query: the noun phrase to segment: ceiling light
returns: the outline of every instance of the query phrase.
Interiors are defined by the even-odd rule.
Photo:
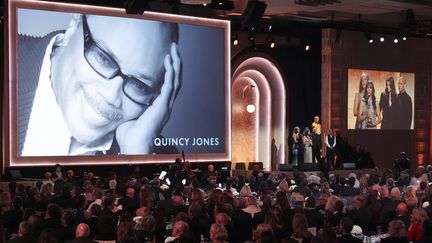
[[[385,38],[384,37],[380,37],[380,41],[383,42],[385,41]]]
[[[309,51],[310,50],[310,46],[311,45],[307,44],[305,46],[305,51]]]
[[[404,36],[404,37],[401,39],[405,41],[406,40],[408,39]]]
[[[394,43],[398,43],[398,39],[396,37],[394,40]]]

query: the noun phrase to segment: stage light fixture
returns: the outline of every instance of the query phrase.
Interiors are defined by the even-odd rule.
[[[380,37],[380,42],[384,42],[385,40],[385,38],[384,37]]]
[[[373,39],[368,39],[370,40],[367,42],[372,43],[375,41]]]
[[[255,45],[255,35],[252,31],[249,35],[249,39],[248,37],[250,43],[253,45]]]
[[[271,48],[274,48],[275,46],[275,38],[271,36],[267,36],[266,38],[265,45]]]
[[[234,46],[238,45],[239,41],[238,39],[238,35],[236,33],[234,36],[233,34],[232,41],[232,42]]]
[[[399,41],[396,37],[394,40],[394,43],[398,43]]]
[[[230,0],[212,0],[211,3],[208,3],[207,6],[211,8],[219,9],[224,10],[233,10],[234,8],[234,2]]]
[[[256,0],[249,0],[243,12],[242,11],[241,21],[241,25],[243,30],[246,29],[252,30],[258,26],[261,19],[264,14],[267,5],[265,2]]]
[[[306,44],[305,47],[305,51],[309,51],[311,49],[309,44]]]
[[[405,36],[401,39],[404,41],[408,40],[407,39]]]

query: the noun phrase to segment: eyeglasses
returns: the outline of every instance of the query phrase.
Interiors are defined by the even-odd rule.
[[[140,105],[150,106],[157,96],[159,92],[149,86],[142,81],[132,76],[123,74],[117,62],[99,45],[93,40],[85,15],[83,17],[84,54],[84,57],[93,70],[101,76],[108,80],[110,80],[119,75],[124,81],[123,82],[122,90],[127,97],[134,102]]]

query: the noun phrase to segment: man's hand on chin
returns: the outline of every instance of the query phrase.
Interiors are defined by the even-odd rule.
[[[177,95],[181,87],[181,61],[176,44],[172,42],[170,53],[165,56],[164,63],[165,70],[164,81],[162,86],[160,95],[155,100],[138,119],[129,121],[122,124],[116,129],[116,136],[120,149],[120,154],[149,154],[153,152],[154,143],[153,142],[155,138],[159,136],[163,128],[169,120],[173,105]]]

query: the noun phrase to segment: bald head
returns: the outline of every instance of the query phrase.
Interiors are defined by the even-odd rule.
[[[218,213],[215,218],[215,222],[218,224],[225,225],[229,224],[230,218],[226,213]]]
[[[180,237],[182,234],[188,230],[188,224],[186,222],[182,221],[178,221],[174,224],[173,229],[173,236],[176,237]]]
[[[90,234],[90,229],[88,225],[84,223],[81,223],[77,226],[76,231],[76,236],[77,240],[79,238],[87,238]]]
[[[32,234],[32,224],[26,221],[24,221],[19,224],[18,235],[21,236],[28,235]]]
[[[127,188],[126,192],[126,196],[132,198],[134,197],[134,191],[136,191],[132,188]]]
[[[407,206],[406,204],[401,202],[401,203],[398,204],[396,210],[397,214],[400,215],[406,215],[408,213]]]

